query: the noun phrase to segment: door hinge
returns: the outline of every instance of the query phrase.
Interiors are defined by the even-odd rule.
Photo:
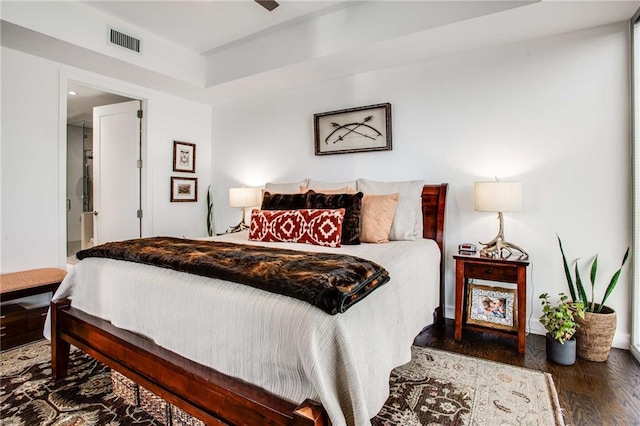
[[[143,211],[141,210],[137,210],[137,218],[142,218],[143,216]]]
[[[137,113],[137,117],[141,119],[143,118],[143,110],[138,110]]]
[[[142,160],[137,160],[137,168],[141,168],[140,169],[143,167],[143,164]]]

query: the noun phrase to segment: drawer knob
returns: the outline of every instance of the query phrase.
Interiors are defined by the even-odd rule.
[[[43,317],[47,315],[47,312],[44,312],[39,315],[42,317]]]
[[[485,273],[489,274],[493,274],[493,268],[487,268],[485,271]]]

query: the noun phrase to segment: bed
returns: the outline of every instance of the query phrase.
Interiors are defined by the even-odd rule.
[[[379,262],[389,269],[392,280],[343,313],[331,316],[300,301],[227,282],[220,282],[214,297],[205,289],[207,278],[187,275],[181,272],[107,259],[85,259],[77,266],[54,296],[51,309],[52,371],[55,380],[66,376],[70,345],[75,346],[207,424],[334,424],[367,424],[388,397],[388,376],[392,368],[409,361],[411,341],[424,325],[443,320],[444,293],[443,289],[444,217],[447,184],[425,186],[422,190],[423,240],[379,245],[367,244],[346,247],[346,252]],[[107,284],[83,293],[82,278],[88,274]],[[152,281],[158,290],[144,296],[134,296],[145,281]],[[246,235],[240,233],[219,237],[229,242],[246,242]],[[337,250],[299,244],[297,249],[316,252]],[[410,265],[422,262],[421,253],[427,253],[428,264],[413,270]],[[177,291],[171,283],[177,279],[187,286]],[[134,303],[141,297],[147,297],[147,309]],[[146,310],[163,310],[156,321]],[[394,254],[393,247],[405,245],[408,251]],[[189,300],[182,300],[180,293],[190,294]],[[209,324],[202,322],[208,319],[205,312],[211,312]],[[113,297],[131,291],[126,298]],[[235,304],[242,293],[243,305]],[[400,292],[400,285],[409,286]]]

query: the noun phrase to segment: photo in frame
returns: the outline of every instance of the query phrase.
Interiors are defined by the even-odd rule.
[[[518,327],[517,320],[517,302],[516,289],[510,289],[498,287],[479,285],[471,283],[468,286],[467,315],[467,324],[473,324],[486,327],[510,331],[517,331]]]
[[[391,103],[378,104],[314,114],[315,155],[324,155],[388,150],[392,150],[391,109]]]
[[[173,148],[173,171],[178,172],[182,172],[195,173],[196,153],[196,145],[192,143],[176,141],[174,141]]]
[[[197,178],[171,177],[171,202],[197,202]]]

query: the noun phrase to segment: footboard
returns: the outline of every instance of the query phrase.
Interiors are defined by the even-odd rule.
[[[328,418],[324,409],[319,403],[309,400],[297,405],[284,400],[254,385],[220,373],[208,367],[196,363],[158,346],[152,342],[71,307],[68,299],[62,299],[51,302],[52,328],[52,368],[54,381],[67,375],[70,344],[75,346],[154,393],[168,402],[210,425],[221,424],[250,425],[328,425]]]

